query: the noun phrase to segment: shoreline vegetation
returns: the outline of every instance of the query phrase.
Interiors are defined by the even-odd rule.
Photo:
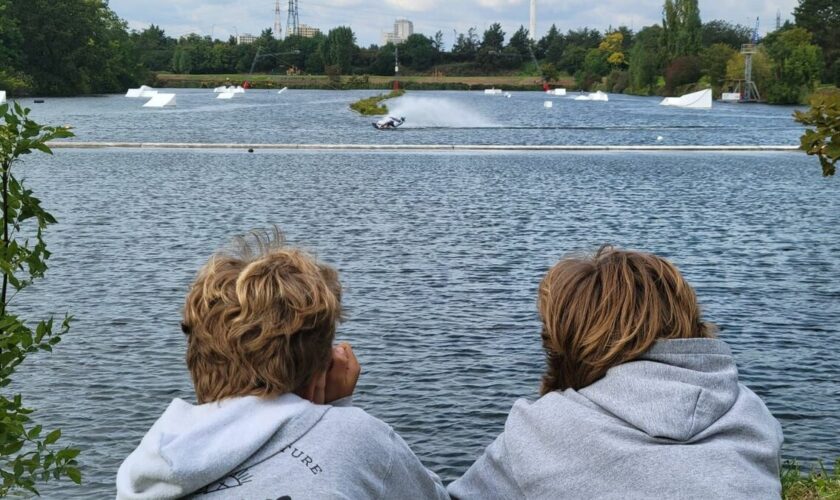
[[[781,472],[782,496],[783,500],[808,500],[827,499],[836,500],[840,499],[840,458],[835,463],[833,471],[828,471],[821,463],[811,469],[808,473],[804,473],[796,462],[785,463]]]
[[[751,54],[752,79],[760,101],[775,104],[806,104],[821,85],[840,86],[840,41],[833,27],[840,23],[840,7],[817,0],[799,0],[786,22],[762,34],[758,26],[746,26],[721,19],[702,19],[698,0],[664,0],[660,22],[637,28],[622,25],[602,30],[585,27],[563,31],[555,24],[532,41],[526,27],[494,22],[482,31],[472,27],[447,40],[448,32],[416,33],[397,43],[360,45],[352,26],[325,26],[311,37],[287,36],[280,39],[269,27],[247,42],[232,36],[225,40],[197,32],[173,37],[155,24],[135,31],[103,0],[0,0],[0,88],[12,96],[68,96],[119,93],[143,83],[165,87],[225,84],[216,77],[248,75],[256,87],[388,89],[399,64],[399,78],[409,90],[477,90],[502,86],[509,90],[538,90],[544,83],[566,89],[652,96],[674,96],[710,87],[717,98],[724,92],[743,94],[746,54]]]
[[[394,90],[386,94],[380,94],[376,96],[365,98],[350,104],[350,109],[355,111],[364,116],[376,116],[385,115],[389,113],[388,107],[382,103],[386,100],[396,98],[405,94],[405,90]]]
[[[253,89],[277,89],[284,88],[304,90],[387,90],[393,88],[394,77],[373,75],[362,75],[331,77],[324,75],[214,74],[192,74],[157,73],[151,81],[151,86],[161,88],[215,88],[222,85],[239,84],[247,80]],[[401,88],[408,90],[482,90],[494,88],[501,88],[512,91],[543,91],[542,82],[539,77],[529,76],[402,76],[397,79]],[[574,78],[566,77],[550,83],[553,87],[575,88]]]

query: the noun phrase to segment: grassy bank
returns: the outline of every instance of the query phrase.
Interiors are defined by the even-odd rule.
[[[795,463],[785,465],[781,476],[782,484],[782,496],[784,500],[812,500],[823,499],[840,500],[840,460],[836,461],[833,473],[820,466],[812,469],[807,474],[802,472],[799,466]]]
[[[392,91],[387,94],[382,94],[362,99],[351,104],[349,108],[365,116],[371,116],[384,115],[388,113],[388,109],[386,105],[382,104],[383,101],[402,96],[406,92],[402,90]]]
[[[246,80],[250,82],[253,88],[262,89],[277,89],[285,87],[292,89],[361,89],[386,90],[393,87],[394,77],[364,75],[358,76],[343,76],[337,79],[316,75],[273,75],[257,74],[253,75],[239,74],[196,75],[157,73],[152,86],[164,88],[212,88],[233,83],[240,84]],[[531,76],[407,76],[399,78],[401,88],[409,90],[480,90],[492,88],[501,88],[512,91],[542,91],[542,84],[539,78]],[[569,88],[575,85],[573,81],[561,80],[552,86],[564,86]]]

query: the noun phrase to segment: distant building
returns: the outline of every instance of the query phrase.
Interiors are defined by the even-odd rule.
[[[394,24],[394,32],[383,33],[382,44],[383,45],[390,43],[397,45],[406,41],[410,36],[414,34],[414,30],[413,23],[406,19],[397,19]]]
[[[257,36],[246,33],[240,34],[242,35],[237,35],[236,39],[236,43],[239,45],[251,44],[255,42],[258,38]]]
[[[302,37],[308,38],[312,38],[317,36],[321,34],[320,29],[306,25],[307,24],[300,24],[298,30],[298,35]]]

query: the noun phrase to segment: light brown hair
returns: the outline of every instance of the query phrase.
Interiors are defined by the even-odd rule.
[[[636,359],[651,348],[657,340],[709,337],[714,336],[714,326],[701,321],[700,310],[694,291],[673,264],[653,254],[620,250],[603,245],[594,256],[573,256],[562,259],[549,271],[541,282],[538,294],[538,309],[543,326],[542,339],[547,361],[547,370],[542,381],[541,394],[569,388],[580,389],[602,378],[611,367]]]
[[[201,269],[187,296],[183,314],[182,328],[188,339],[187,360],[199,404],[233,397],[251,395],[266,397],[294,391],[309,381],[314,374],[328,367],[337,324],[341,318],[341,288],[336,271],[300,249],[285,246],[281,234],[275,229],[273,237],[263,233],[255,233],[237,240],[238,250],[215,254]]]

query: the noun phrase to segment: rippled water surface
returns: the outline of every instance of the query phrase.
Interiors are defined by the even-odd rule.
[[[346,290],[347,320],[338,334],[355,345],[364,369],[356,403],[395,427],[429,466],[448,480],[461,473],[502,428],[508,410],[518,397],[535,397],[542,367],[535,299],[537,282],[549,266],[568,251],[592,249],[605,242],[662,253],[675,261],[696,287],[709,319],[719,324],[737,356],[743,381],[761,395],[785,428],[784,456],[805,461],[840,457],[840,369],[837,362],[840,302],[840,227],[837,223],[839,183],[820,178],[817,162],[800,154],[441,154],[172,152],[67,150],[50,159],[30,159],[23,167],[29,184],[61,221],[48,232],[53,256],[47,278],[18,302],[20,311],[70,311],[78,320],[54,354],[30,358],[17,379],[41,422],[62,427],[66,441],[82,446],[85,483],[82,489],[44,488],[47,498],[109,497],[117,467],[173,397],[192,398],[178,316],[188,283],[204,259],[236,233],[277,223],[294,243],[304,245],[339,268]]]
[[[566,97],[550,97],[540,92],[514,92],[510,97],[485,95],[481,92],[410,92],[404,97],[387,103],[393,113],[407,118],[406,126],[396,131],[380,132],[371,127],[372,118],[360,116],[349,109],[350,102],[378,93],[374,91],[288,91],[282,94],[267,90],[254,90],[231,101],[218,101],[211,90],[176,90],[178,107],[162,109],[142,108],[145,100],[111,96],[89,98],[49,99],[43,104],[32,104],[35,117],[48,122],[73,124],[80,141],[287,143],[488,144],[550,145],[557,144],[669,145],[798,144],[802,129],[792,118],[793,108],[784,106],[721,104],[716,102],[712,110],[686,110],[660,106],[661,98],[610,94],[610,102],[575,102],[573,93]],[[545,100],[553,103],[551,110],[544,107]]]

